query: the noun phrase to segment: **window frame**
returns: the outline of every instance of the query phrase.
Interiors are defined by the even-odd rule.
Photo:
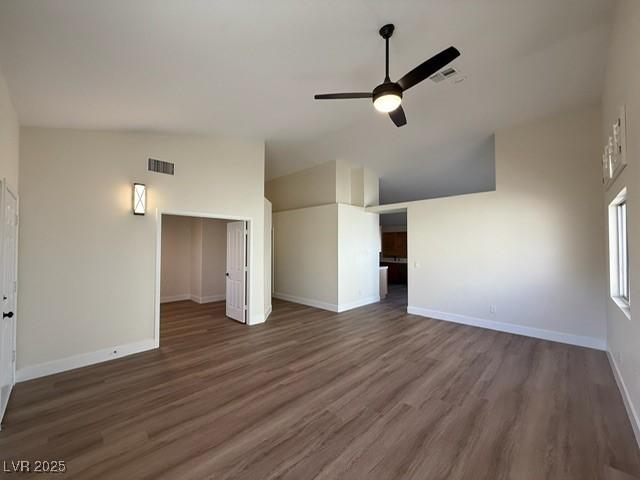
[[[609,249],[610,271],[610,292],[611,298],[629,319],[630,317],[631,300],[630,297],[628,224],[628,214],[627,189],[623,188],[620,192],[609,205]]]

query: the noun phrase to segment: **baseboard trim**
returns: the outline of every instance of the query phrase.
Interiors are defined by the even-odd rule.
[[[168,303],[173,302],[190,300],[200,304],[215,302],[226,300],[226,294],[218,294],[207,296],[200,296],[189,294],[182,294],[164,297],[161,298],[160,303]]]
[[[638,446],[640,449],[640,418],[635,409],[623,378],[613,355],[611,351],[607,350],[607,356],[613,372],[617,385],[622,397],[635,437]]]
[[[181,301],[190,300],[192,295],[188,294],[180,294],[178,295],[167,296],[165,297],[161,297],[160,303],[167,303]]]
[[[21,382],[87,366],[142,352],[156,348],[154,338],[137,342],[113,347],[85,353],[61,359],[26,367],[17,370],[16,375],[16,382]]]
[[[380,296],[373,296],[375,297],[370,297],[352,302],[340,304],[338,306],[338,312],[342,312],[350,310],[371,304],[376,303],[380,301]]]
[[[428,309],[412,306],[408,306],[407,311],[408,313],[439,320],[448,321],[456,323],[525,336],[562,343],[605,351],[606,349],[606,340],[596,338],[576,335],[555,331],[500,322]]]
[[[199,297],[201,296],[191,295],[190,298],[191,300],[197,303],[202,304],[216,302],[226,300],[226,294],[222,293],[224,294],[218,294],[207,296]]]
[[[353,302],[342,304],[333,304],[312,299],[276,292],[272,295],[275,298],[321,309],[338,313],[343,312],[367,305],[381,301],[380,300],[380,296],[366,298]]]
[[[269,305],[265,312],[265,321],[266,321],[272,312],[272,305]]]
[[[324,302],[313,299],[275,292],[272,297],[279,299],[295,303],[313,307],[334,312],[338,312],[338,305]]]

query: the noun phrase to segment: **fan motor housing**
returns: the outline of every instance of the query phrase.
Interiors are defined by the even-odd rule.
[[[397,83],[393,82],[386,82],[379,85],[373,90],[372,96],[372,100],[375,102],[377,98],[378,98],[384,95],[390,94],[394,94],[402,98],[402,89]]]

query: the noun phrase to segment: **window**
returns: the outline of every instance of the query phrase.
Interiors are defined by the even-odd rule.
[[[617,249],[618,253],[617,257],[618,281],[618,296],[629,303],[629,276],[627,242],[627,205],[626,200],[616,206],[616,221]]]
[[[627,196],[625,187],[609,206],[609,234],[610,256],[610,280],[611,296],[615,303],[629,316],[630,303],[629,278],[629,254],[628,249],[627,212]]]

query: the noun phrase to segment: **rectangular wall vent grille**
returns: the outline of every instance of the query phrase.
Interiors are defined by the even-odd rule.
[[[148,170],[151,171],[170,175],[174,175],[174,164],[172,163],[155,159],[149,158],[148,161]]]
[[[457,71],[453,68],[450,67],[429,77],[434,82],[438,83],[448,78],[450,78],[456,75]]]

